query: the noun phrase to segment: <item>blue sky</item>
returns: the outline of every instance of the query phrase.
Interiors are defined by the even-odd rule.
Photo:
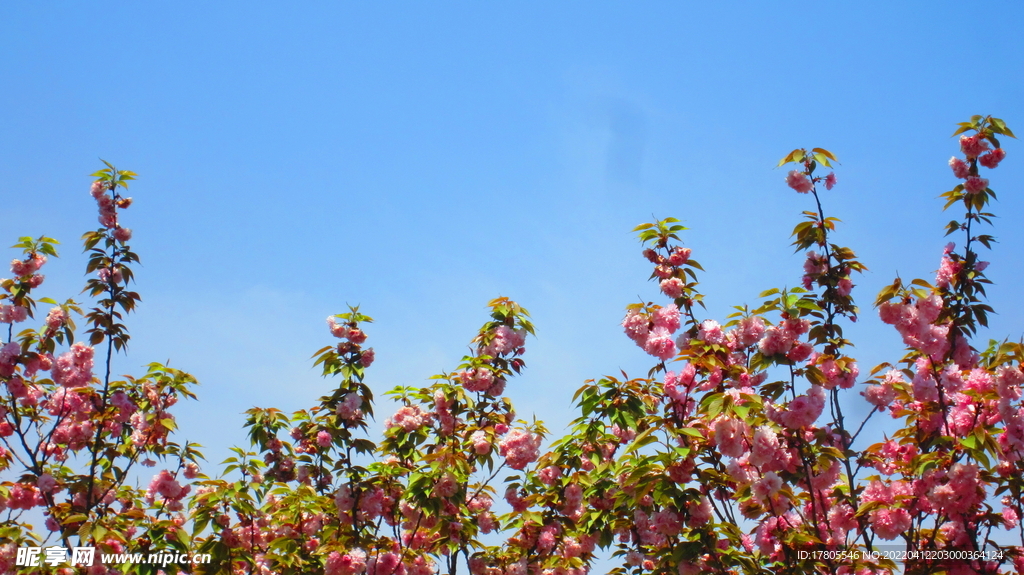
[[[178,406],[182,437],[205,443],[213,461],[244,440],[242,411],[256,404],[292,410],[311,405],[331,387],[310,368],[309,354],[331,341],[323,318],[357,303],[378,321],[367,329],[378,358],[367,379],[378,393],[456,367],[493,296],[511,296],[532,311],[540,336],[528,343],[528,372],[507,388],[522,416],[537,415],[557,434],[571,417],[570,397],[583,380],[623,370],[640,377],[652,363],[618,328],[625,304],[658,297],[631,227],[655,217],[678,216],[692,229],[683,238],[704,268],[709,317],[722,319],[732,305],[755,302],[760,290],[799,283],[802,256],[792,254],[787,237],[809,200],[786,187],[776,161],[794,147],[826,147],[839,156],[838,187],[823,195],[826,211],[844,220],[836,240],[855,249],[871,270],[856,282],[864,320],[850,329],[863,368],[902,356],[899,336],[869,309],[876,293],[895,276],[932,278],[944,244],[942,225],[960,213],[943,214],[937,196],[957,183],[945,163],[958,148],[950,133],[972,114],[995,114],[1024,134],[1021,4],[996,1],[975,13],[953,2],[776,4],[760,3],[400,3],[306,2],[287,6],[247,2],[191,3],[176,2],[6,3],[0,6],[0,239],[49,234],[64,242],[61,259],[48,265],[44,292],[61,300],[80,291],[84,264],[77,238],[97,225],[87,175],[101,167],[99,157],[141,174],[124,217],[144,266],[136,272],[143,305],[131,320],[131,355],[117,358],[118,372],[139,374],[145,362],[167,360],[201,379],[200,402]],[[1000,199],[992,268],[992,337],[1022,338],[1022,146],[1010,140],[1007,160],[990,177]]]

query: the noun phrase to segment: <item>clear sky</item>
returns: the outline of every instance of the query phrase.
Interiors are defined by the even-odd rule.
[[[631,228],[654,217],[676,216],[692,229],[683,238],[703,267],[710,317],[722,319],[733,304],[754,303],[760,290],[798,284],[803,256],[793,255],[787,236],[810,200],[786,187],[776,161],[795,147],[826,147],[839,156],[838,187],[824,194],[825,211],[844,220],[835,241],[854,248],[871,271],[855,281],[864,319],[851,330],[863,368],[902,357],[901,338],[869,309],[874,295],[895,276],[933,278],[944,243],[942,225],[961,213],[943,214],[937,196],[957,183],[945,163],[958,149],[951,131],[973,114],[994,114],[1024,135],[1023,4],[993,1],[973,10],[963,2],[848,3],[494,2],[304,2],[4,2],[0,8],[0,241],[47,234],[63,241],[62,259],[47,265],[43,292],[60,300],[80,292],[85,261],[77,237],[98,225],[87,174],[102,168],[99,157],[141,175],[130,191],[136,202],[122,218],[145,265],[136,272],[143,305],[131,320],[131,355],[117,359],[118,372],[140,374],[146,362],[167,360],[201,379],[200,402],[177,406],[181,438],[204,442],[213,461],[244,440],[242,412],[253,405],[304,408],[331,388],[309,365],[312,352],[332,341],[323,318],[357,303],[378,321],[367,329],[378,358],[367,379],[378,393],[456,367],[493,296],[510,296],[532,311],[539,335],[527,345],[528,372],[506,389],[522,416],[538,415],[558,434],[571,417],[570,396],[585,379],[625,371],[641,377],[653,363],[618,327],[626,304],[659,297]],[[991,176],[999,218],[991,266],[992,337],[1022,338],[1024,145],[1009,140],[1007,159]]]

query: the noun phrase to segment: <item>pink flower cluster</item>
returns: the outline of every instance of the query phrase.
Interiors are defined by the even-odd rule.
[[[92,371],[94,364],[94,349],[81,342],[75,342],[69,351],[59,356],[54,363],[52,369],[52,375],[54,382],[69,388],[82,387],[88,385],[92,379]]]
[[[955,463],[948,471],[938,470],[926,477],[925,484],[933,484],[928,493],[928,500],[938,511],[948,516],[958,516],[971,512],[984,501],[985,492],[982,486],[977,465],[972,464]]]
[[[478,367],[478,368],[461,371],[457,375],[459,381],[467,391],[476,392],[487,392],[493,395],[499,395],[504,389],[505,383],[502,378],[495,378],[493,372],[488,367]],[[492,387],[497,393],[492,392]]]
[[[879,306],[879,315],[883,322],[894,325],[902,336],[905,344],[930,356],[941,356],[949,350],[948,332],[949,334],[949,324],[934,325],[943,308],[943,299],[938,295],[934,294],[926,298],[918,298],[915,303],[897,303],[885,302]]]
[[[678,352],[678,348],[672,336],[680,326],[680,311],[674,303],[667,306],[661,307],[656,309],[649,315],[638,309],[630,309],[622,322],[626,335],[649,354],[664,361],[674,357]]]
[[[417,406],[408,405],[402,407],[390,418],[385,421],[385,428],[389,429],[399,427],[408,433],[417,430],[429,421],[429,414],[426,413]]]
[[[760,340],[759,345],[760,352],[765,356],[786,355],[791,361],[804,361],[809,357],[813,349],[810,343],[799,341],[800,336],[807,333],[810,328],[810,322],[804,319],[788,318],[782,321],[780,325],[767,328],[764,338]]]
[[[338,338],[346,339],[355,344],[362,344],[367,338],[366,334],[353,323],[338,323],[334,316],[330,316],[326,320],[329,326],[331,334]]]
[[[491,450],[492,445],[488,434],[482,430],[478,430],[473,432],[470,440],[473,446],[474,453],[481,455],[487,455]]]
[[[692,251],[686,247],[676,246],[667,257],[659,254],[654,249],[645,249],[643,253],[646,258],[656,265],[654,274],[660,281],[660,288],[665,295],[673,299],[677,299],[683,295],[685,284],[683,278],[685,277],[679,268],[688,262]]]
[[[786,181],[787,185],[799,193],[805,194],[809,192],[813,189],[813,183],[807,175],[802,172],[796,170],[792,170],[787,174]]]
[[[66,315],[63,309],[59,307],[53,307],[48,313],[45,319],[45,323],[50,330],[56,330],[61,328],[66,323],[67,319]]]
[[[508,465],[513,469],[522,470],[529,464],[538,459],[542,438],[523,429],[512,429],[499,445],[499,454],[505,457]]]
[[[359,394],[352,392],[346,395],[342,402],[339,403],[336,408],[336,413],[341,419],[349,421],[357,421],[363,418],[363,413],[361,409],[363,400]]]
[[[38,253],[32,252],[26,260],[20,260],[16,259],[11,262],[11,270],[15,277],[22,278],[34,276],[38,271],[47,261],[46,256]],[[42,280],[41,276],[39,280],[40,284]],[[37,284],[32,287],[38,287]]]
[[[672,371],[667,372],[664,377],[663,390],[665,395],[671,402],[675,409],[676,415],[681,419],[689,416],[696,404],[696,399],[690,396],[696,385],[696,370],[692,363],[687,363],[678,375]]]
[[[1005,158],[1006,154],[1005,150],[1002,148],[996,148],[990,152],[979,157],[979,162],[985,167],[991,169],[996,168],[1001,161]]]
[[[99,222],[106,228],[118,228],[116,209],[119,207],[123,209],[128,207],[131,203],[131,198],[122,198],[115,200],[108,192],[111,188],[108,182],[98,180],[92,183],[90,192],[92,196],[97,202],[99,209]],[[121,237],[128,236],[123,241],[130,237],[130,229],[126,233],[121,231]]]
[[[154,477],[149,486],[146,498],[148,502],[152,504],[155,500],[157,495],[162,496],[167,507],[172,511],[176,511],[182,509],[181,499],[185,497],[190,491],[190,486],[182,486],[168,470],[162,470],[159,474]]]
[[[825,403],[825,392],[821,386],[815,385],[808,390],[807,394],[798,396],[782,407],[770,404],[766,408],[766,414],[769,419],[789,429],[798,429],[812,425],[822,413]]]
[[[364,572],[366,568],[366,555],[364,551],[357,549],[353,549],[344,554],[334,551],[329,554],[325,563],[325,575],[356,575]]]
[[[834,173],[829,173],[825,178],[824,182],[827,190],[831,190],[837,183],[837,178]]]
[[[22,306],[2,304],[4,305],[0,305],[0,323],[5,323],[10,324],[24,322],[28,316],[28,308]]]
[[[334,495],[335,506],[343,522],[352,523],[352,512],[358,498],[358,517],[363,520],[374,521],[387,511],[393,508],[394,502],[383,489],[376,487],[354,493],[349,484],[343,484]]]
[[[960,141],[961,151],[970,159],[976,158],[989,149],[989,145],[986,139],[977,134],[971,136],[965,135],[961,136]]]
[[[405,566],[401,561],[400,556],[393,552],[387,552],[372,556],[366,563],[366,571],[367,575],[407,575]]]
[[[493,356],[506,355],[513,353],[521,354],[525,351],[522,347],[525,345],[526,331],[525,329],[514,330],[506,325],[500,325],[490,332],[490,342],[480,350],[481,355]]]
[[[974,159],[983,166],[990,169],[995,169],[1005,157],[1006,153],[1001,147],[989,151],[988,141],[977,134],[972,136],[963,135],[960,140],[961,149],[969,161]],[[976,194],[988,188],[988,180],[977,175],[975,170],[972,174],[972,164],[955,157],[950,158],[949,164],[956,178],[964,180],[964,190],[969,194]]]
[[[41,254],[33,252],[24,260],[14,259],[11,264],[11,270],[17,280],[23,283],[27,283],[32,289],[38,287],[44,282],[44,276],[36,273],[46,262],[47,258]],[[20,305],[0,304],[0,323],[6,323],[11,324],[25,321],[28,316],[28,308]],[[8,292],[13,288],[8,287]]]
[[[905,379],[901,371],[893,369],[886,373],[881,384],[872,385],[868,386],[862,394],[868,402],[875,406],[879,411],[883,411],[888,408],[895,398],[896,394],[895,386],[905,383]]]
[[[830,390],[838,387],[844,389],[850,389],[855,385],[859,370],[857,364],[848,358],[842,363],[831,357],[827,356],[816,356],[815,361],[826,380],[821,385],[826,389]]]
[[[9,342],[0,347],[0,376],[9,377],[13,375],[21,353],[21,346],[15,342]]]

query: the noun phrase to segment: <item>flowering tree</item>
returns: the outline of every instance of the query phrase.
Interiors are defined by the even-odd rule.
[[[962,235],[963,249],[947,245],[934,281],[896,279],[874,302],[882,321],[895,327],[907,346],[902,356],[862,374],[842,327],[861,313],[853,300],[854,275],[866,269],[851,249],[835,243],[837,218],[826,216],[821,198],[837,184],[832,153],[821,148],[793,150],[778,165],[795,164],[785,182],[814,201],[793,233],[795,248],[807,253],[800,287],[765,291],[757,307],[741,306],[721,323],[705,317],[698,279],[701,266],[680,243],[681,224],[672,218],[636,227],[665,301],[632,303],[622,323],[627,336],[657,361],[644,378],[608,377],[586,382],[573,398],[580,413],[568,433],[542,453],[543,425],[516,419],[505,385],[524,368],[525,338],[534,331],[526,310],[504,297],[490,302],[491,317],[472,340],[472,354],[424,387],[400,387],[387,393],[398,406],[377,442],[366,436],[375,398],[364,378],[375,357],[364,328],[373,321],[356,308],[327,319],[334,342],[314,353],[315,363],[337,386],[313,407],[290,415],[269,407],[249,410],[246,423],[251,449],[236,448],[219,478],[198,473],[196,448],[168,440],[175,423],[168,410],[195,382],[189,375],[154,363],[143,378],[111,381],[110,360],[129,340],[122,318],[140,299],[127,289],[135,256],[117,214],[131,203],[119,193],[135,175],[112,167],[97,173],[92,193],[99,203],[101,229],[84,235],[94,308],[84,313],[89,344],[74,341],[76,302],[53,306],[42,328],[14,334],[13,325],[33,317],[39,268],[56,253],[54,239],[24,240],[4,289],[0,320],[11,325],[0,353],[0,377],[6,386],[0,432],[5,480],[0,487],[0,507],[8,514],[0,535],[0,572],[37,572],[13,565],[16,548],[42,541],[26,520],[28,509],[42,510],[52,540],[114,551],[164,549],[210,555],[209,564],[174,564],[178,572],[357,575],[417,575],[468,572],[478,575],[584,575],[603,551],[620,561],[614,573],[896,573],[899,559],[906,574],[1024,572],[1024,529],[1020,525],[1024,438],[1020,342],[971,343],[993,310],[984,302],[987,264],[976,251],[994,240],[978,230],[994,216],[986,210],[994,195],[980,169],[994,169],[1006,156],[997,138],[1014,135],[1000,119],[976,116],[958,129],[962,155],[949,161],[959,185],[945,194],[946,208],[964,206],[964,215],[947,225],[947,235]],[[893,417],[900,429],[880,444],[862,435],[871,418]],[[153,565],[94,565],[63,568],[98,573],[163,572]],[[131,487],[131,476],[157,460],[164,463],[146,490]],[[863,396],[867,417],[851,422],[851,403]],[[106,356],[95,373],[95,350]]]
[[[188,542],[184,529],[183,500],[190,488],[180,484],[181,476],[195,478],[197,453],[191,445],[180,446],[167,438],[176,425],[169,410],[181,397],[194,398],[189,388],[196,381],[186,373],[153,362],[144,376],[116,381],[111,372],[112,354],[126,350],[130,338],[122,316],[133,311],[141,297],[127,287],[133,276],[131,265],[140,259],[130,248],[131,230],[120,225],[119,212],[130,207],[132,199],[121,195],[136,174],[108,167],[97,173],[90,193],[98,203],[100,228],[82,236],[88,257],[86,292],[96,300],[94,308],[85,311],[72,299],[60,305],[48,298],[32,299],[45,278],[39,272],[49,257],[57,257],[56,240],[23,238],[15,245],[25,255],[11,263],[12,278],[3,280],[0,296],[0,322],[8,324],[5,340],[0,350],[0,380],[5,388],[0,405],[0,466],[5,480],[0,485],[0,509],[5,515],[0,534],[0,572],[13,574],[17,548],[50,542],[115,552],[129,545],[142,551],[170,547],[187,550]],[[146,491],[132,486],[132,478],[140,466],[151,466],[161,460],[171,468],[160,472]],[[14,325],[34,319],[38,302],[52,305],[41,327],[14,332]],[[76,341],[74,315],[85,317],[87,342]],[[44,520],[47,537],[32,528],[33,511]],[[88,573],[107,573],[103,562],[95,560]],[[67,346],[67,350],[58,354],[58,346]]]
[[[814,208],[792,232],[797,251],[807,250],[802,288],[766,290],[758,308],[739,307],[724,325],[698,317],[697,265],[688,249],[675,245],[682,227],[672,218],[636,228],[668,304],[640,303],[629,306],[623,325],[627,336],[660,362],[644,379],[605,378],[582,387],[576,397],[581,413],[571,433],[540,459],[539,469],[516,497],[544,510],[542,522],[520,520],[524,554],[541,569],[585,571],[594,538],[625,562],[616,572],[741,573],[892,573],[895,558],[906,560],[905,573],[998,573],[1000,558],[1010,559],[1017,573],[1024,565],[1019,549],[1000,546],[991,535],[1020,528],[1021,498],[1021,344],[1003,342],[974,349],[969,341],[992,310],[983,302],[986,262],[978,260],[977,245],[989,246],[993,238],[976,231],[993,216],[984,210],[993,194],[978,167],[995,168],[1005,155],[996,136],[1014,136],[1000,119],[976,116],[958,129],[963,156],[949,161],[955,176],[964,181],[946,194],[947,208],[961,204],[967,213],[948,225],[948,234],[964,233],[964,252],[947,245],[935,282],[897,280],[876,299],[882,321],[896,326],[908,348],[902,360],[873,368],[861,393],[873,408],[863,422],[852,426],[843,414],[860,374],[840,321],[857,319],[851,274],[865,269],[851,249],[832,243],[837,219],[825,216],[818,188],[836,186],[835,174],[815,175],[836,160],[826,149],[793,150],[779,164],[798,163],[785,179],[791,189],[814,198]],[[868,418],[886,412],[904,427],[883,443],[857,448]],[[898,539],[902,552],[878,545]]]

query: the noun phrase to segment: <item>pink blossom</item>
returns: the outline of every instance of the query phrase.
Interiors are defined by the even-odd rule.
[[[1005,158],[1005,151],[1001,148],[995,148],[990,152],[979,157],[979,163],[985,167],[991,169],[996,168],[1001,161]]]
[[[954,156],[949,160],[949,164],[955,176],[960,179],[967,179],[970,175],[969,165],[962,160]]]
[[[556,537],[560,531],[559,525],[556,523],[549,523],[542,528],[537,543],[537,548],[541,551],[550,551],[554,546],[556,542]]]
[[[827,190],[831,190],[837,183],[837,179],[834,173],[829,173],[825,180],[825,185]]]
[[[530,463],[536,460],[539,456],[539,450],[541,443],[541,437],[521,429],[514,429],[499,443],[499,454],[505,457],[508,465],[513,469],[522,470]]]
[[[964,183],[964,190],[969,194],[975,194],[984,190],[987,188],[989,183],[987,179],[976,176],[969,176]]]
[[[1024,373],[1019,368],[1010,366],[1001,366],[996,373],[996,386],[997,392],[1001,398],[1012,400],[1020,399],[1022,395],[1021,385],[1024,384]]]
[[[542,469],[538,472],[538,476],[542,483],[549,486],[554,484],[562,475],[561,467],[555,466],[549,466]]]
[[[56,488],[56,481],[50,474],[44,473],[37,478],[37,488],[44,493],[52,493]]]
[[[477,513],[490,510],[493,504],[492,498],[482,494],[472,498],[467,502],[467,506],[470,511]]]
[[[486,534],[494,531],[497,527],[497,523],[493,514],[488,512],[477,515],[477,524],[481,532]]]
[[[114,231],[113,235],[115,239],[123,243],[128,241],[132,238],[132,233],[131,229],[123,227],[119,227]]]
[[[755,482],[752,488],[752,494],[757,500],[763,504],[767,503],[770,498],[779,492],[782,486],[782,480],[774,471],[768,471],[762,478]]]
[[[985,492],[982,486],[977,465],[971,464],[955,463],[947,474],[947,484],[936,485],[929,493],[929,500],[939,509],[949,515],[967,513],[983,502]]]
[[[360,365],[365,368],[371,366],[375,358],[375,353],[373,348],[369,348],[362,351],[360,355]]]
[[[768,463],[775,459],[779,448],[779,442],[777,434],[769,426],[759,426],[755,432],[748,461],[752,465],[759,467]]]
[[[459,484],[457,479],[452,473],[448,472],[443,475],[435,484],[432,493],[436,498],[445,499],[453,496],[459,491]]]
[[[622,443],[627,443],[633,440],[636,436],[636,431],[628,428],[622,428],[617,424],[613,424],[611,431],[614,436]]]
[[[167,500],[179,500],[186,495],[191,489],[187,486],[181,486],[170,472],[166,470],[162,470],[159,474],[154,477],[149,486],[147,493],[147,501],[153,502],[157,493]]]
[[[683,247],[676,247],[669,258],[669,263],[674,266],[680,266],[684,264],[688,261],[691,254],[691,249]]]
[[[37,506],[45,505],[45,500],[42,494],[33,485],[20,483],[15,483],[10,489],[9,497],[7,503],[8,508],[13,510],[22,509],[27,510]]]
[[[1013,529],[1019,524],[1019,515],[1014,508],[1008,506],[1003,508],[1002,515],[1003,521],[1006,529]]]
[[[792,170],[788,174],[786,179],[787,185],[799,193],[808,193],[813,188],[813,184],[809,178],[803,173],[796,170]]]
[[[399,556],[393,552],[387,552],[381,554],[372,556],[366,563],[366,571],[367,575],[405,575],[406,570]]]
[[[721,345],[725,343],[725,335],[720,325],[716,321],[708,319],[710,320],[704,320],[700,325],[697,337],[707,343],[712,344]]]
[[[661,291],[668,297],[674,299],[681,297],[683,292],[684,283],[681,279],[674,277],[660,281],[660,285]]]
[[[347,331],[347,327],[343,324],[339,324],[334,316],[330,316],[326,320],[329,326],[330,331],[332,335],[338,338],[344,338]]]
[[[654,513],[650,516],[651,527],[654,531],[667,536],[672,537],[679,534],[682,526],[679,515],[675,512],[669,509],[665,509]]]
[[[94,349],[81,342],[75,342],[70,350],[57,358],[52,368],[53,381],[68,388],[81,387],[89,384],[92,379],[92,369],[94,365]]]
[[[505,501],[512,507],[513,511],[520,512],[525,511],[530,504],[525,499],[521,497],[518,491],[515,487],[509,487],[505,493]]]
[[[765,332],[765,325],[763,319],[758,316],[751,316],[740,321],[738,328],[739,332],[739,342],[742,347],[748,347],[758,342]]]
[[[976,158],[989,148],[988,142],[979,135],[970,136],[964,135],[960,137],[961,151],[969,158]]]
[[[109,284],[119,284],[123,282],[123,273],[119,267],[115,267],[112,272],[108,266],[97,270],[97,276],[101,282]]]
[[[630,309],[622,322],[626,335],[640,346],[643,347],[647,339],[649,332],[649,319],[637,309]]]
[[[885,381],[881,384],[868,386],[862,394],[866,398],[869,403],[876,406],[879,411],[883,411],[888,408],[896,396],[896,392],[893,386],[893,381],[903,381],[902,373],[896,370],[891,370],[886,374]]]
[[[402,406],[390,419],[385,422],[385,428],[401,427],[405,432],[411,432],[423,426],[426,422],[427,416],[418,406]]]
[[[793,339],[808,332],[810,328],[810,321],[806,319],[791,318],[785,320],[782,325],[783,329],[786,331],[788,336]]]
[[[63,325],[66,320],[66,316],[62,308],[58,307],[53,307],[48,313],[45,322],[48,328],[56,330],[63,326]]]
[[[569,509],[574,509],[581,506],[583,497],[583,491],[582,486],[578,483],[573,482],[566,486],[564,493],[564,508]]]
[[[20,278],[34,274],[46,263],[47,258],[41,254],[37,253],[33,253],[24,261],[16,259],[11,262],[11,270],[14,275]]]
[[[21,306],[7,305],[0,305],[0,323],[6,323],[10,324],[24,322],[27,318],[27,308]]]
[[[944,256],[941,261],[939,270],[937,271],[936,278],[936,285],[940,288],[948,288],[952,280],[959,272],[961,268],[961,264],[957,262],[953,262],[949,257]]]
[[[467,391],[476,392],[483,392],[488,390],[494,383],[495,379],[492,371],[484,366],[476,369],[466,370],[458,373],[459,380]]]
[[[345,420],[354,420],[362,417],[362,413],[360,409],[362,405],[362,398],[358,393],[350,392],[345,397],[336,407],[336,414],[341,418]]]
[[[332,444],[333,440],[332,436],[327,430],[322,430],[317,433],[316,441],[319,446],[324,448],[328,447]]]
[[[821,386],[813,385],[806,395],[801,395],[790,401],[787,406],[780,408],[770,404],[766,412],[770,419],[790,429],[797,429],[812,425],[823,411],[825,400],[824,390]]]
[[[668,329],[664,327],[655,327],[650,333],[643,347],[647,353],[664,361],[673,357],[678,353],[678,349]]]
[[[894,304],[890,302],[884,302],[879,307],[879,317],[884,323],[892,325],[900,321],[903,315],[903,311],[907,307],[902,304]]]
[[[911,527],[911,517],[907,510],[903,508],[889,509],[891,508],[882,508],[871,511],[869,515],[869,520],[876,535],[882,539],[889,540],[895,539]]]
[[[787,358],[795,362],[801,362],[807,360],[813,352],[813,346],[808,342],[798,342],[786,355]]]
[[[523,347],[525,340],[526,333],[525,329],[513,330],[509,327],[505,325],[500,325],[491,332],[491,340],[489,344],[481,350],[483,355],[488,355],[492,356],[509,354]]]
[[[667,329],[670,333],[674,333],[680,326],[680,311],[674,303],[667,306],[664,306],[655,311],[652,318],[655,328],[661,327]]]
[[[486,432],[482,430],[477,430],[472,434],[471,439],[473,446],[474,452],[479,455],[485,455],[491,451],[491,443]]]
[[[745,436],[749,429],[745,422],[731,418],[721,417],[716,420],[714,426],[716,444],[722,454],[731,457],[740,457],[746,451]]]
[[[345,338],[355,344],[362,344],[367,339],[367,335],[361,330],[357,327],[349,327],[345,334]]]
[[[93,197],[98,199],[100,196],[104,195],[109,188],[109,185],[106,181],[98,180],[93,182],[91,186],[90,193]]]

